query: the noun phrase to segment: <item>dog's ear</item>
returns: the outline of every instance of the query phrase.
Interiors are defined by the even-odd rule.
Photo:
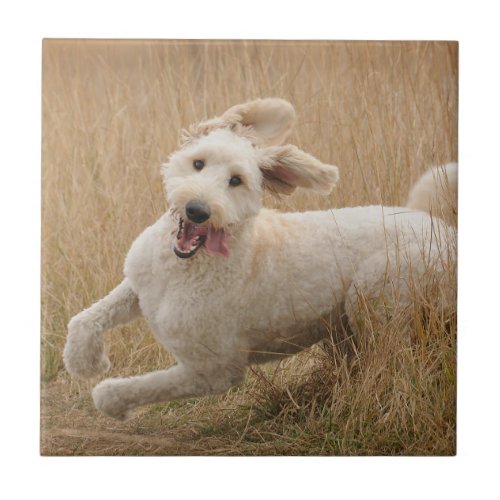
[[[265,148],[261,152],[259,164],[263,177],[264,187],[275,193],[290,194],[298,187],[306,188],[326,194],[330,193],[337,183],[339,176],[338,168],[332,165],[324,164],[317,159],[292,145],[285,145]]]
[[[219,117],[213,118],[191,126],[188,131],[184,131],[182,140],[187,141],[202,135],[206,135],[214,130],[221,128],[229,128],[235,133],[246,137],[259,147],[274,146],[282,144],[290,134],[295,122],[295,111],[293,107],[288,101],[277,98],[259,99],[231,107]]]
[[[230,108],[220,117],[229,124],[237,127],[238,124],[251,128],[254,132],[260,146],[276,146],[282,144],[290,134],[295,123],[296,116],[294,108],[288,101],[277,98],[268,98],[264,99],[260,99],[237,105]]]

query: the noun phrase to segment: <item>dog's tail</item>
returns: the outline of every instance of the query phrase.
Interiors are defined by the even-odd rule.
[[[448,163],[448,164],[432,167],[423,174],[410,191],[406,205],[406,207],[426,212],[445,221],[449,224],[453,225],[457,224],[458,173],[458,163]]]

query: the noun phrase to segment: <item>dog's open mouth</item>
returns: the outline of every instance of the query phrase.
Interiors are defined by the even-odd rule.
[[[189,258],[195,255],[202,246],[211,254],[225,256],[229,256],[229,249],[226,243],[230,237],[229,233],[222,229],[217,229],[211,226],[200,226],[186,219],[179,217],[179,226],[177,234],[177,240],[174,246],[174,251],[177,256],[181,258]]]

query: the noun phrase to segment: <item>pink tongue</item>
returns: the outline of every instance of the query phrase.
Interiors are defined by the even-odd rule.
[[[207,234],[207,238],[205,244],[206,249],[213,254],[228,257],[230,252],[227,246],[227,241],[229,238],[229,234],[225,232],[221,229],[214,229],[210,227]]]

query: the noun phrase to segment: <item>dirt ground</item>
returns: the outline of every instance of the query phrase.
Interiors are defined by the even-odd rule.
[[[293,452],[293,439],[277,433],[273,422],[279,421],[279,416],[262,409],[251,401],[252,388],[257,384],[255,375],[250,374],[246,387],[236,388],[221,396],[215,396],[151,405],[137,409],[129,420],[122,422],[103,416],[95,409],[91,396],[91,389],[98,381],[75,381],[62,371],[54,381],[41,383],[41,433],[40,454],[48,456],[142,456],[253,455],[320,454],[318,447],[299,447]],[[289,399],[289,390],[284,391],[278,397]]]
[[[42,455],[116,455],[141,454],[179,454],[181,449],[185,449],[183,443],[176,440],[174,433],[170,432],[164,436],[150,437],[140,433],[141,429],[132,429],[133,425],[126,423],[115,423],[107,422],[102,419],[96,423],[96,418],[90,407],[90,400],[73,395],[65,398],[60,397],[64,393],[61,382],[54,382],[42,385],[41,412],[41,436],[40,451]]]
[[[208,440],[195,431],[189,432],[176,425],[175,411],[144,411],[125,422],[118,422],[100,415],[94,407],[90,395],[90,385],[85,383],[80,387],[65,377],[60,377],[57,381],[42,384],[41,393],[41,436],[40,451],[42,455],[63,456],[84,456],[113,455],[126,456],[159,455],[163,456],[176,455],[196,455],[207,454],[207,444],[212,448],[212,454],[227,454],[230,450],[221,448],[221,444],[214,439]],[[145,413],[149,413],[147,418],[142,418]]]

